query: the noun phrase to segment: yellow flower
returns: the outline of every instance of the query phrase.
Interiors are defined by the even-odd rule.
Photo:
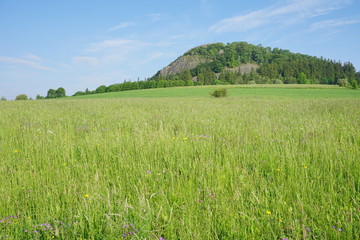
[[[14,153],[18,153],[20,151],[16,149],[15,151],[14,149]]]
[[[281,218],[279,218],[279,222],[283,222],[283,219]]]
[[[308,168],[307,165],[303,165],[303,166],[306,170]]]
[[[184,137],[183,140],[185,141],[189,139]]]
[[[66,166],[67,164],[68,163],[63,163],[63,166]]]
[[[89,198],[89,194],[85,194],[84,196],[85,198]]]
[[[267,210],[266,213],[267,215],[271,215],[272,214],[271,211]]]
[[[283,169],[279,169],[278,167],[277,171],[280,171],[278,172],[283,171]]]

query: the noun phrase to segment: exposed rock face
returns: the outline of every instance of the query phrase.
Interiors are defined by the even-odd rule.
[[[229,71],[238,72],[240,70],[241,73],[245,73],[248,74],[252,71],[256,72],[256,71],[259,67],[259,65],[258,64],[250,63],[246,63],[248,64],[243,64],[237,67],[231,68],[226,68],[225,70]]]
[[[182,56],[180,57],[169,65],[161,70],[160,71],[160,75],[164,76],[173,75],[181,72],[181,71],[190,69],[194,68],[200,64],[203,63],[209,62],[210,61],[200,56],[193,55],[193,56],[188,55],[186,56]]]

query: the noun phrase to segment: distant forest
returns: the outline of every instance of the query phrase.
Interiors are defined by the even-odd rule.
[[[191,69],[187,69],[172,75],[161,75],[160,71],[154,76],[148,79],[140,81],[126,81],[122,83],[114,84],[107,86],[103,85],[91,91],[89,90],[76,92],[73,96],[110,92],[124,91],[140,89],[159,88],[182,86],[205,85],[248,84],[335,84],[343,86],[349,86],[355,88],[360,84],[360,72],[356,72],[355,68],[352,63],[348,62],[343,63],[323,58],[319,58],[298,53],[293,53],[288,50],[276,48],[264,47],[261,45],[254,45],[244,42],[236,42],[225,44],[221,43],[209,44],[194,48],[185,53],[183,56],[197,56],[204,60],[195,67]],[[239,66],[250,63],[255,64],[257,69],[248,73],[244,73],[239,70]]]

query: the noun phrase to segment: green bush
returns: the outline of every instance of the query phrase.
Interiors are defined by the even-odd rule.
[[[352,80],[350,83],[351,88],[354,89],[358,89],[359,86],[356,80]]]
[[[16,96],[15,100],[28,100],[28,96],[25,94],[21,94],[17,96]]]
[[[227,95],[227,89],[225,88],[221,88],[223,89],[218,89],[211,93],[211,96],[218,98],[221,97],[226,97]]]

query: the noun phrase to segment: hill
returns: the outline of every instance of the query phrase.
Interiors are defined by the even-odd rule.
[[[236,42],[227,44],[219,43],[203,45],[189,50],[173,62],[158,72],[152,79],[155,80],[169,80],[180,79],[184,80],[184,77],[191,75],[193,81],[201,83],[199,85],[213,84],[218,82],[234,84],[235,83],[245,84],[251,81],[258,83],[273,83],[277,81],[287,83],[298,83],[302,84],[309,83],[332,84],[338,84],[341,79],[346,79],[349,81],[356,80],[360,81],[359,76],[356,72],[354,66],[349,62],[342,63],[327,59],[314,57],[277,48],[264,47],[261,45],[254,45],[243,42]]]
[[[226,44],[221,43],[207,44],[192,48],[167,66],[160,70],[152,77],[143,81],[129,82],[114,84],[107,86],[103,85],[92,91],[86,90],[85,92],[79,91],[74,94],[75,96],[82,95],[86,95],[109,92],[114,92],[143,89],[201,85],[242,84],[279,84],[283,83],[288,84],[337,84],[341,86],[347,86],[351,85],[355,89],[360,83],[360,72],[357,73],[352,63],[348,62],[343,63],[323,58],[319,58],[303,54],[290,52],[290,51],[277,48],[265,47],[261,45],[254,45],[244,42],[235,42]]]

